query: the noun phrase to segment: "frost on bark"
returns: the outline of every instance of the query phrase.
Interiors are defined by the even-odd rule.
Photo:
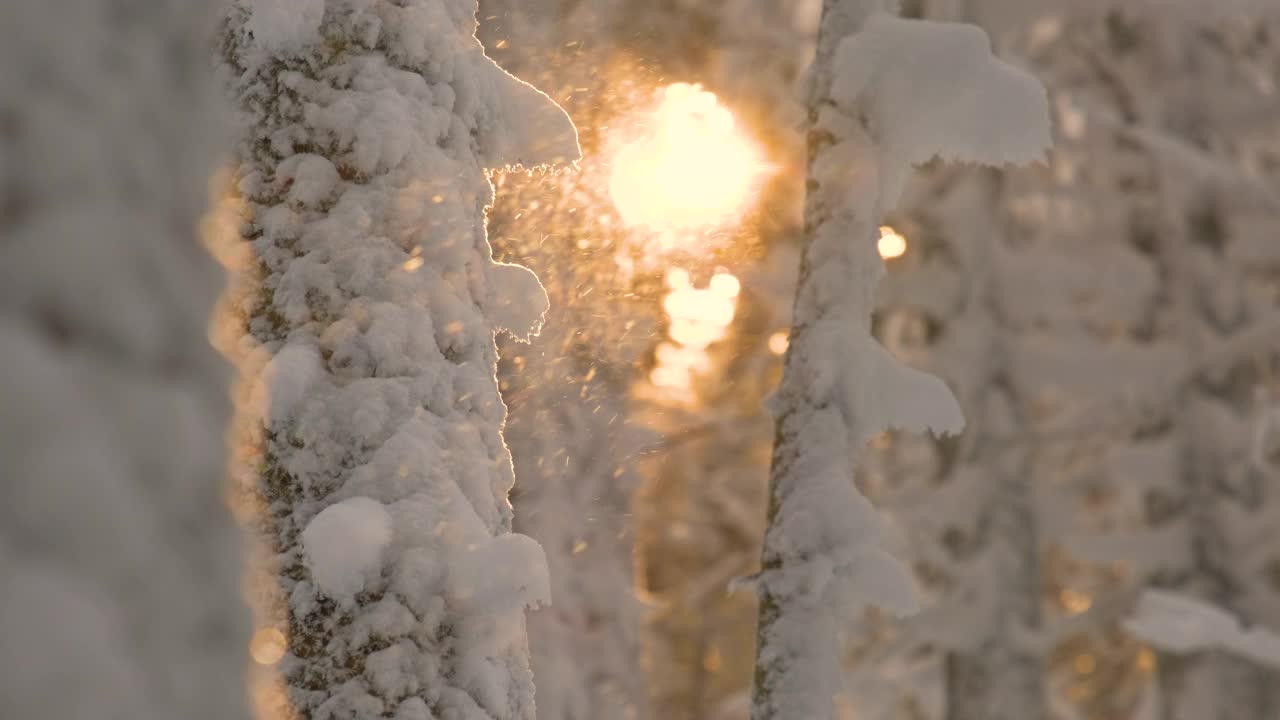
[[[294,710],[305,718],[436,718],[528,720],[535,716],[523,610],[550,601],[544,554],[535,541],[511,532],[512,465],[501,431],[506,412],[495,379],[495,330],[525,338],[540,325],[548,300],[536,278],[525,268],[493,261],[483,217],[494,196],[485,170],[567,165],[578,159],[577,137],[566,115],[545,96],[499,69],[475,41],[475,0],[306,0],[241,0],[229,11],[222,33],[222,63],[243,118],[234,171],[234,193],[242,204],[242,272],[228,306],[243,328],[232,349],[252,385],[246,411],[262,429],[257,455],[248,452],[240,487],[268,547],[269,571],[279,588],[263,592],[288,640],[280,671]]]
[[[853,485],[854,459],[868,439],[886,428],[955,433],[964,424],[954,398],[941,380],[899,365],[869,333],[873,294],[884,267],[875,249],[880,218],[895,205],[912,166],[935,158],[994,164],[1035,160],[1049,143],[1045,92],[1033,78],[993,60],[985,33],[970,26],[901,20],[880,12],[888,3],[828,0],[823,7],[809,108],[809,167],[805,216],[807,240],[801,263],[791,337],[783,378],[772,405],[777,424],[767,533],[758,583],[761,600],[753,720],[830,718],[840,684],[840,625],[847,617],[872,604],[898,613],[914,612],[917,601],[909,572],[881,548],[883,531],[876,511]]]
[[[225,277],[198,242],[196,230],[222,131],[216,88],[206,65],[211,16],[203,3],[175,0],[46,3],[41,0],[8,0],[0,9],[0,379],[0,718],[248,720],[245,683],[249,622],[240,593],[240,541],[223,493],[229,372],[206,336],[208,316]]]

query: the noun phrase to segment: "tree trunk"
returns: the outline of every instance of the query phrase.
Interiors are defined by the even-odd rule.
[[[550,600],[545,560],[538,544],[511,531],[512,464],[501,431],[506,412],[495,379],[495,330],[523,337],[538,327],[547,298],[529,270],[493,262],[483,221],[493,193],[484,170],[569,163],[577,158],[576,137],[566,116],[549,99],[494,66],[475,39],[474,5],[425,0],[349,3],[338,0],[307,0],[280,12],[270,3],[236,4],[225,22],[221,52],[245,121],[236,156],[235,187],[245,203],[243,238],[253,255],[253,269],[241,276],[242,347],[255,347],[258,360],[243,367],[262,388],[254,419],[263,429],[258,456],[243,491],[256,500],[276,582],[276,620],[286,632],[288,653],[280,666],[291,704],[303,718],[446,717],[533,720],[534,706],[523,610]]]
[[[8,0],[0,5],[0,340],[0,693],[0,718],[185,718],[191,720],[248,720],[246,680],[250,622],[241,596],[240,536],[224,500],[229,369],[207,342],[208,318],[225,277],[199,243],[196,230],[223,133],[218,91],[208,70],[209,4],[187,0],[118,0],[103,3]]]
[[[767,526],[758,585],[760,603],[751,720],[831,719],[841,672],[841,609],[825,604],[822,572],[854,549],[843,543],[859,543],[876,534],[874,513],[853,484],[853,448],[847,439],[864,431],[857,416],[846,417],[835,398],[825,397],[811,385],[823,362],[825,333],[835,331],[870,337],[871,299],[881,266],[875,247],[878,201],[870,138],[855,129],[853,137],[842,137],[824,122],[834,109],[832,64],[838,42],[855,32],[883,4],[874,0],[824,0],[809,97],[807,193],[804,210],[806,240],[801,262],[789,348],[784,361],[784,373],[773,404],[776,432],[770,475]],[[825,525],[831,518],[809,515],[814,492],[828,494],[823,503],[848,513],[841,519],[855,526],[851,533]],[[850,162],[839,176],[831,174],[831,163]],[[796,524],[811,524],[811,536],[802,536]]]

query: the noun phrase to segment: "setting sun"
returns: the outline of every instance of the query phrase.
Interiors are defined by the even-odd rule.
[[[715,95],[696,85],[676,83],[661,91],[661,105],[646,118],[644,135],[626,144],[613,159],[609,192],[624,221],[630,226],[647,226],[655,230],[685,229],[720,223],[737,215],[746,204],[756,179],[764,167],[758,150],[737,128],[731,112],[719,104]]]

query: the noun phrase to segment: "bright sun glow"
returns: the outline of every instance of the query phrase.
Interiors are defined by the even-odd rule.
[[[906,253],[907,247],[907,240],[890,226],[880,226],[880,233],[881,236],[878,242],[878,250],[882,258],[887,259],[892,259],[900,257]]]
[[[716,96],[697,85],[677,83],[662,90],[660,106],[647,118],[645,134],[624,146],[613,160],[609,192],[623,220],[630,226],[646,226],[655,230],[678,230],[716,224],[735,217],[745,207],[755,181],[764,167],[757,148],[737,130],[732,114],[718,103]]]
[[[724,338],[736,312],[737,298],[741,290],[740,282],[731,274],[721,271],[712,276],[706,288],[700,289],[693,286],[688,272],[681,268],[672,268],[666,273],[669,292],[664,299],[663,306],[670,322],[669,341],[661,343],[656,350],[656,364],[649,377],[654,385],[674,390],[685,391],[691,389],[693,374],[710,369],[707,347]]]

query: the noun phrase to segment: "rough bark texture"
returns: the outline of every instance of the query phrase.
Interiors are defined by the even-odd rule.
[[[545,559],[535,542],[511,532],[512,461],[500,432],[507,414],[495,380],[495,330],[523,337],[539,326],[547,297],[527,269],[493,262],[483,221],[493,195],[485,170],[569,163],[577,159],[576,139],[567,117],[547,98],[494,66],[475,39],[475,2],[468,0],[327,0],[299,5],[283,17],[262,1],[237,4],[226,19],[222,40],[223,63],[244,120],[234,171],[234,193],[243,204],[242,249],[249,252],[228,309],[243,322],[232,344],[249,379],[261,385],[260,401],[241,422],[264,428],[257,454],[248,453],[242,488],[271,555],[264,575],[280,587],[262,591],[289,644],[281,669],[291,708],[304,718],[433,718],[532,720],[534,707],[523,610],[548,599]],[[374,502],[390,529],[377,564],[355,568],[352,588],[336,587],[315,570],[343,559],[309,544],[307,531],[320,513],[351,499]],[[355,540],[371,529],[351,526],[346,534]]]

